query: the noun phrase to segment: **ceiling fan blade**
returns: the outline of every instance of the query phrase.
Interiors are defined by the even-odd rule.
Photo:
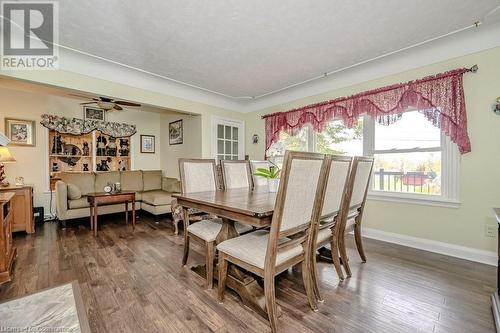
[[[125,106],[139,107],[142,105],[140,104],[131,102],[123,101],[115,101],[116,104],[124,105]]]
[[[99,99],[100,101],[107,102],[112,102],[113,100],[113,99],[105,97],[100,96]]]
[[[66,94],[69,96],[75,97],[83,99],[87,99],[86,100],[93,98],[90,96],[81,95],[75,94]]]
[[[113,108],[116,110],[120,111],[124,109],[120,106],[116,104],[115,104]]]

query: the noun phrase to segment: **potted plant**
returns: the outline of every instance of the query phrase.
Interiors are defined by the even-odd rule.
[[[278,190],[279,184],[280,178],[279,180],[280,169],[275,165],[269,167],[269,169],[265,168],[257,168],[255,173],[253,174],[256,176],[266,178],[268,179],[269,192],[277,192]]]

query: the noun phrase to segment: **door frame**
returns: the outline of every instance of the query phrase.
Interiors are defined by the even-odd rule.
[[[238,129],[238,159],[243,160],[245,157],[246,150],[245,149],[245,121],[236,119],[212,115],[211,120],[212,125],[211,142],[211,157],[217,160],[217,125],[221,124],[240,128]]]

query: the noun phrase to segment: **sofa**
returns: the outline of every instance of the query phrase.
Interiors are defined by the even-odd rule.
[[[122,191],[134,191],[136,194],[136,210],[142,209],[156,216],[157,222],[159,215],[171,213],[172,194],[180,192],[180,182],[176,179],[162,176],[162,171],[158,170],[146,171],[138,170],[136,171],[119,171],[88,173],[83,173],[73,172],[60,174],[61,180],[57,181],[55,185],[56,203],[56,209],[58,217],[64,227],[67,220],[86,217],[90,216],[89,204],[87,199],[87,195],[92,192],[103,192],[104,187],[109,184],[121,183]],[[125,211],[125,204],[114,204],[110,205],[100,206],[98,210],[99,215],[117,213]]]

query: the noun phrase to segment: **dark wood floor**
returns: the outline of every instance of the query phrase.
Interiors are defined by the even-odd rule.
[[[269,332],[266,321],[242,305],[235,294],[228,292],[225,303],[221,306],[216,300],[216,290],[204,291],[204,280],[186,268],[181,268],[182,248],[182,236],[175,237],[171,225],[165,221],[157,225],[144,213],[134,233],[122,223],[119,216],[103,217],[98,238],[92,236],[86,223],[79,223],[61,231],[54,222],[38,227],[35,235],[16,235],[14,243],[18,250],[13,282],[0,287],[0,301],[74,280],[79,280],[92,331],[97,332]],[[350,241],[350,254],[353,277],[340,284],[331,264],[320,263],[321,286],[326,300],[318,313],[311,312],[305,297],[299,269],[289,270],[277,278],[277,297],[284,313],[278,323],[284,332],[494,332],[489,297],[494,288],[495,271],[492,267],[372,240],[365,240],[368,262],[362,265]],[[202,263],[204,259],[195,246],[189,264]]]

